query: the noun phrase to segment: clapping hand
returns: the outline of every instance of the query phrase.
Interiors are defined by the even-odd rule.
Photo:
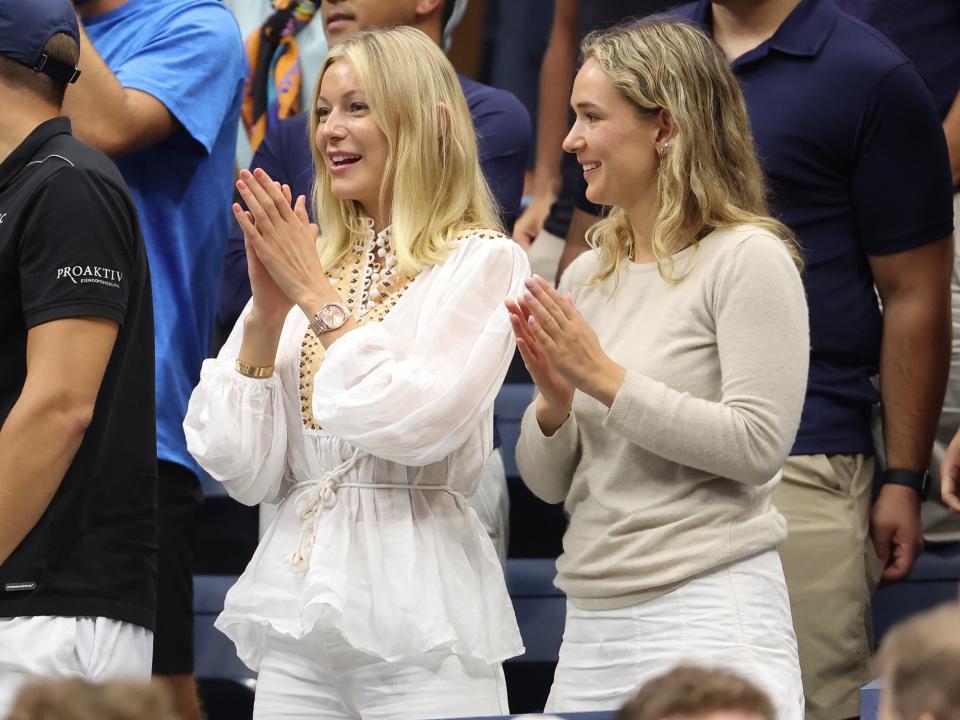
[[[245,213],[239,204],[234,204],[234,214],[243,232],[247,246],[250,277],[256,306],[258,290],[262,299],[274,309],[281,305],[277,291],[281,292],[288,300],[287,310],[293,304],[316,306],[317,298],[335,291],[324,278],[324,273],[316,249],[318,227],[310,222],[306,210],[306,199],[301,194],[292,206],[289,188],[275,183],[261,168],[252,172],[242,170],[236,186],[248,209]],[[263,276],[264,269],[269,275],[273,285]]]
[[[515,301],[506,301],[522,358],[548,407],[542,408],[551,421],[557,420],[562,409],[564,416],[569,410],[574,388],[578,389],[611,406],[627,372],[605,353],[596,334],[574,304],[569,295],[562,295],[540,276],[534,276],[526,280],[526,292]],[[555,422],[540,423],[553,426]]]

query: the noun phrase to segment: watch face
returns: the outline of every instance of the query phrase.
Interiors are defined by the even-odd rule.
[[[337,329],[347,322],[348,314],[346,310],[341,304],[329,304],[324,306],[320,312],[320,318],[325,325],[331,329]]]

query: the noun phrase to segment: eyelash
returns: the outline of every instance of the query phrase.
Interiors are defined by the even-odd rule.
[[[359,113],[368,111],[369,107],[365,103],[355,102],[350,105],[350,113]],[[318,120],[323,120],[331,113],[331,109],[327,107],[321,107],[317,109],[317,116]]]

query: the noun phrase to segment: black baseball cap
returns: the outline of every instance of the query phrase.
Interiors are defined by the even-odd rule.
[[[47,56],[43,51],[47,43],[54,34],[62,32],[72,37],[79,45],[80,37],[78,21],[74,7],[70,0],[0,0],[0,54],[26,66],[38,72],[42,72],[64,83],[75,83],[81,72],[77,68]]]

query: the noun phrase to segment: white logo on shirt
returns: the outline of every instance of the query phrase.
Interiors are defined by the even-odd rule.
[[[2,224],[5,219],[6,218],[8,213],[0,213],[0,224]]]
[[[95,266],[84,266],[77,265],[58,268],[57,273],[57,279],[68,278],[74,284],[96,283],[116,288],[120,287],[120,282],[123,278],[123,273],[113,269]]]

